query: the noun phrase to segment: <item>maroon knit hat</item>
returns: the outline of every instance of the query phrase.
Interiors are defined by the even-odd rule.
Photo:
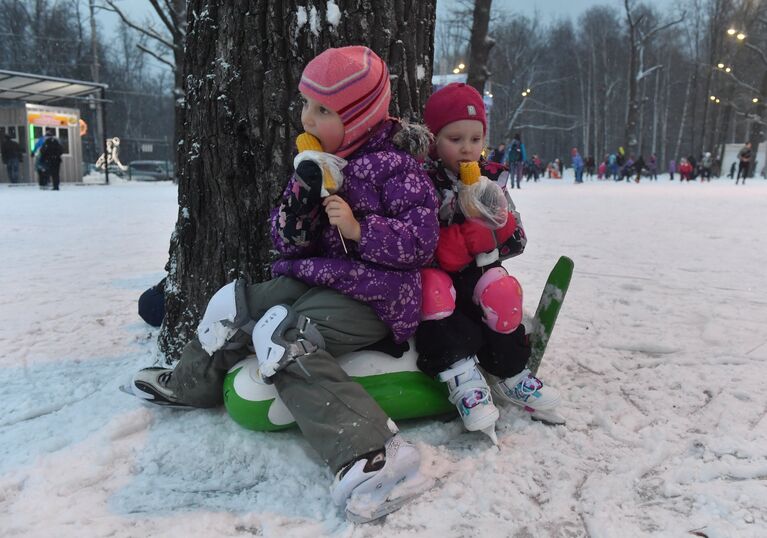
[[[464,83],[451,83],[431,95],[427,101],[424,110],[424,120],[426,125],[432,133],[436,137],[442,128],[450,123],[461,120],[476,120],[482,123],[484,133],[487,129],[487,119],[483,99],[476,89]]]
[[[323,52],[308,63],[303,72],[298,89],[305,95],[314,99],[339,114],[344,125],[345,133],[341,146],[335,153],[342,157],[348,156],[368,139],[376,125],[388,117],[388,110],[391,94],[388,68],[381,58],[370,49],[363,46],[350,46],[339,48],[332,48]]]

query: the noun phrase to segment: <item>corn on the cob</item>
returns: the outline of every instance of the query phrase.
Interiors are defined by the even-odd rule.
[[[481,174],[479,166],[475,160],[471,162],[461,162],[460,167],[459,174],[461,182],[465,185],[471,185],[478,182]]]
[[[314,151],[323,151],[320,141],[314,136],[308,133],[301,133],[296,139],[296,145],[299,153],[300,152],[309,150]]]

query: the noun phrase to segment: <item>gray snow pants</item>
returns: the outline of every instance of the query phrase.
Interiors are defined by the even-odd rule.
[[[328,288],[312,287],[291,278],[280,277],[247,287],[248,308],[252,319],[259,320],[269,308],[278,304],[287,304],[312,320],[324,338],[327,347],[302,358],[303,370],[297,362],[292,362],[272,377],[275,388],[307,440],[334,472],[362,455],[382,448],[387,440],[394,435],[388,425],[388,416],[364,389],[347,375],[333,358],[378,342],[390,331],[369,306]],[[228,369],[248,355],[251,336],[241,330],[230,341],[244,344],[240,349],[216,351],[212,357],[204,351],[197,337],[186,345],[172,377],[169,386],[183,402],[196,407],[214,407],[223,404],[223,380]]]

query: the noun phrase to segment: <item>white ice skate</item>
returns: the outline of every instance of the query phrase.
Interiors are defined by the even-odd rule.
[[[454,363],[450,369],[442,372],[438,376],[439,380],[447,383],[449,390],[449,399],[456,407],[467,431],[481,431],[490,437],[494,444],[498,443],[494,425],[499,417],[499,412],[492,399],[490,388],[477,366],[477,357],[469,357]]]
[[[179,401],[174,392],[167,386],[172,376],[173,370],[159,367],[149,367],[138,371],[131,379],[127,385],[119,387],[122,391],[137,397],[142,401],[142,403],[166,407],[181,408],[189,408],[191,407]]]
[[[434,481],[420,473],[420,455],[417,448],[397,434],[388,440],[383,450],[358,460],[338,473],[331,487],[331,496],[336,506],[345,507],[346,518],[355,523],[365,523],[382,517],[400,508],[414,498],[432,487]]]
[[[498,399],[521,407],[531,414],[531,418],[550,424],[565,424],[565,419],[555,411],[561,401],[561,396],[556,389],[549,387],[544,387],[543,383],[531,373],[529,369],[525,369],[518,374],[512,377],[501,380],[492,385],[493,392]]]

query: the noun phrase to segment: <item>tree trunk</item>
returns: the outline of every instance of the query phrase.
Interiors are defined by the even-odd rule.
[[[470,45],[469,67],[467,75],[467,84],[473,87],[479,91],[481,95],[484,95],[484,86],[490,74],[487,66],[487,62],[490,50],[494,44],[494,41],[488,37],[488,30],[492,0],[475,0],[474,5],[473,20]]]
[[[304,65],[325,48],[364,43],[378,53],[389,66],[392,85],[391,115],[417,118],[430,91],[436,9],[434,0],[420,2],[340,0],[334,4],[319,0],[250,2],[245,0],[191,0],[187,6],[188,24],[184,62],[185,114],[179,152],[179,215],[170,246],[169,277],[166,286],[166,313],[159,345],[169,361],[177,358],[183,345],[190,339],[211,294],[238,276],[257,282],[270,277],[269,216],[291,173],[294,137],[302,131],[297,87]],[[337,4],[339,13],[327,12]]]
[[[694,79],[694,73],[691,73],[689,77],[684,99],[677,140],[674,152],[671,157],[679,162],[681,146],[685,125],[687,115],[688,105],[690,98],[691,87]]]
[[[752,157],[750,165],[749,177],[754,177],[758,172],[756,168],[758,152],[760,143],[764,140],[765,114],[767,107],[765,103],[765,96],[767,96],[767,71],[765,71],[761,79],[760,92],[760,98],[758,102],[754,107],[754,115],[756,116],[753,120],[749,131],[748,140],[752,145]],[[765,163],[757,163],[764,167]]]
[[[658,122],[658,109],[660,98],[660,82],[663,71],[659,70],[656,74],[655,83],[655,89],[653,97],[652,128],[652,140],[650,154],[657,154],[657,144]]]
[[[627,154],[636,153],[638,146],[638,140],[637,131],[640,105],[638,95],[637,71],[638,63],[638,48],[635,35],[636,31],[633,26],[629,26],[629,61],[627,105],[625,134],[624,135],[624,143]]]

